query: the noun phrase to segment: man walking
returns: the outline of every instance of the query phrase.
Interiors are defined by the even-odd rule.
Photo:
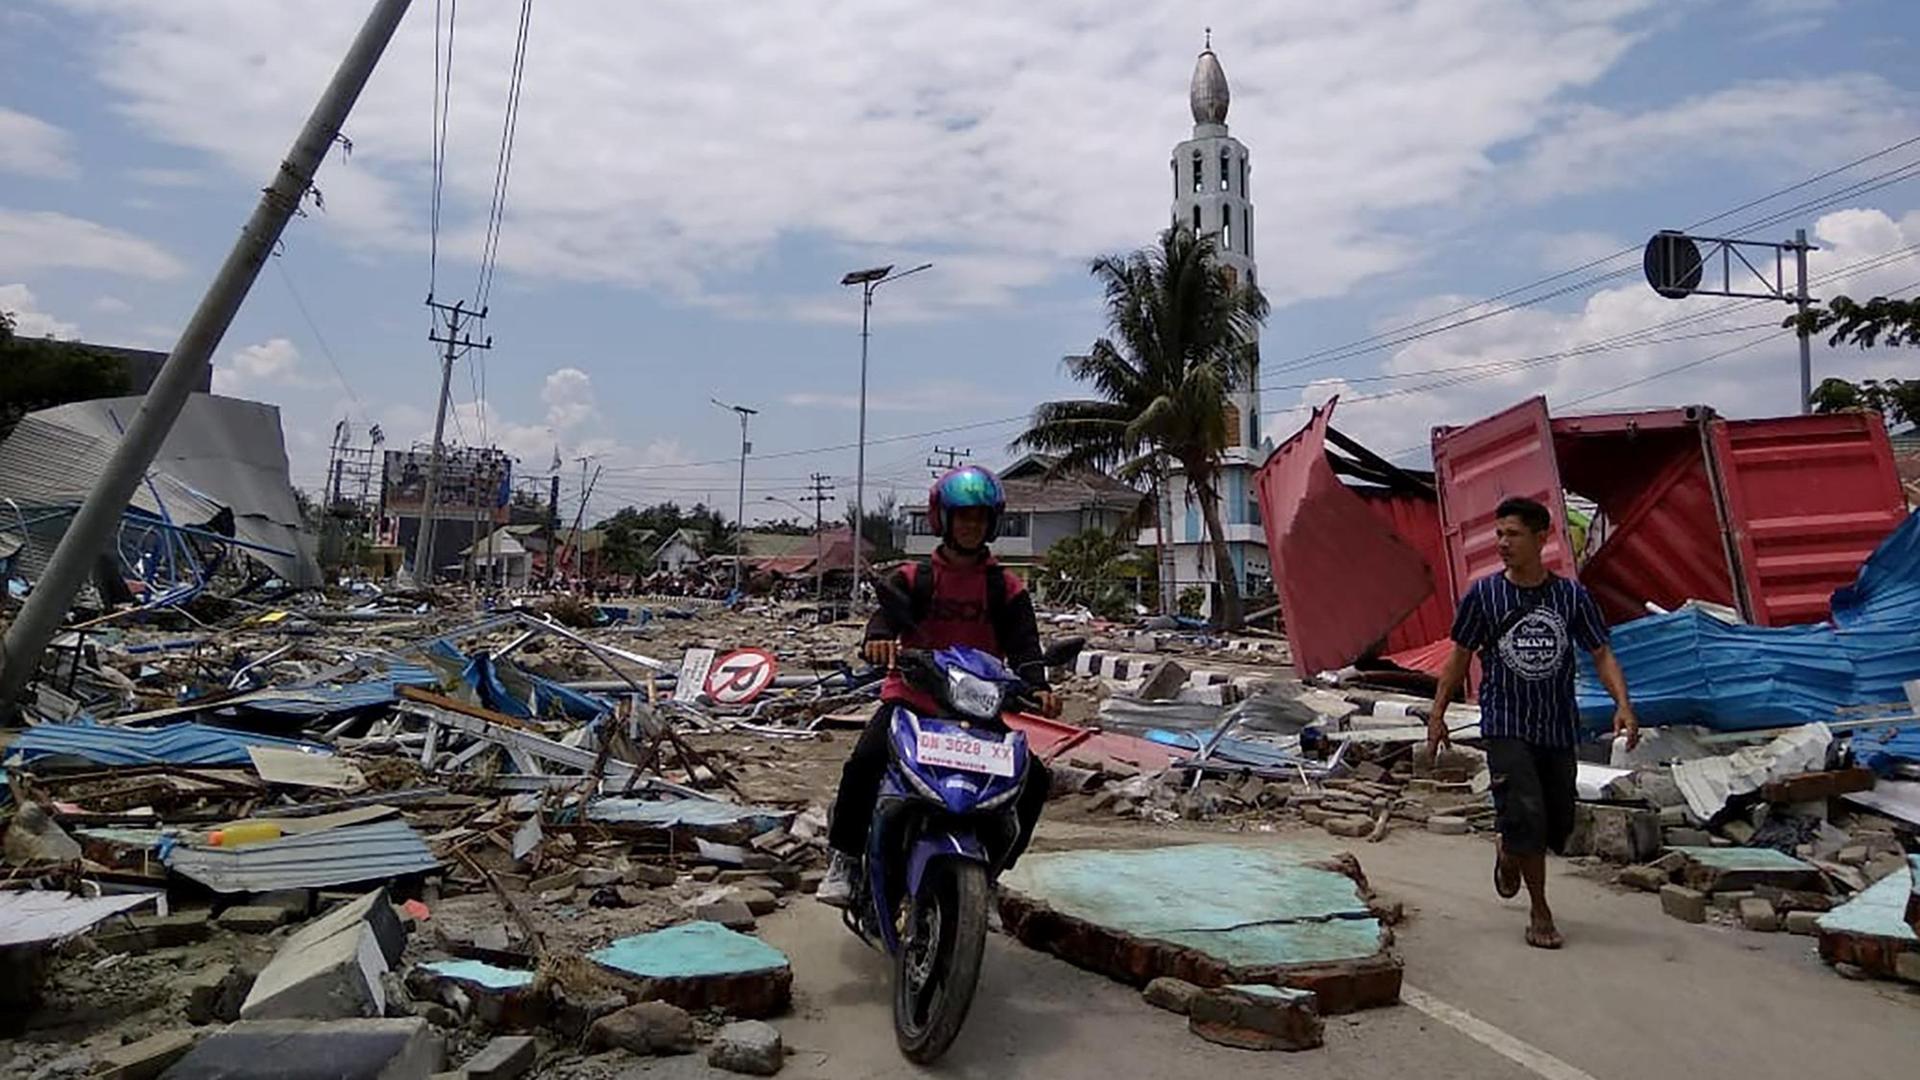
[[[1481,733],[1491,777],[1499,834],[1494,871],[1495,890],[1505,899],[1517,895],[1523,881],[1532,905],[1525,941],[1536,948],[1558,949],[1564,942],[1545,898],[1545,854],[1561,851],[1574,823],[1577,725],[1574,646],[1592,653],[1598,676],[1615,702],[1613,733],[1626,736],[1628,750],[1638,744],[1638,729],[1623,673],[1609,645],[1609,633],[1596,604],[1584,586],[1546,570],[1541,555],[1553,524],[1547,508],[1532,499],[1508,498],[1496,510],[1495,531],[1504,571],[1476,581],[1459,603],[1451,633],[1453,647],[1442,672],[1429,716],[1428,753],[1451,743],[1444,713],[1464,682],[1472,656],[1477,653],[1482,662]]]

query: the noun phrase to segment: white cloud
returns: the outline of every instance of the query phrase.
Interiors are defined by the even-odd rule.
[[[787,5],[635,5],[599,0],[535,12],[501,261],[518,273],[642,285],[696,298],[766,261],[784,239],[816,238],[845,251],[845,262],[934,260],[938,285],[905,302],[944,311],[1005,302],[1018,289],[1078,269],[1088,255],[1145,243],[1168,212],[1167,150],[1191,130],[1185,95],[1202,18],[1177,4],[1102,10],[1001,0],[906,10],[881,0]],[[1407,264],[1419,249],[1389,223],[1396,212],[1447,205],[1478,189],[1495,150],[1536,135],[1633,43],[1650,0],[1549,6],[1523,0],[1361,0],[1336,6],[1293,0],[1243,8],[1215,37],[1235,91],[1234,132],[1252,148],[1261,233],[1315,273],[1269,275],[1276,301],[1342,293],[1363,277]],[[123,99],[125,111],[155,137],[198,150],[250,178],[268,175],[362,15],[353,6],[313,4],[299,11],[237,0],[125,3],[65,0],[97,19],[100,45],[94,68]],[[356,151],[321,174],[329,212],[316,220],[369,249],[420,249],[430,144],[418,118],[432,95],[432,64],[402,61],[430,52],[433,22],[423,7],[405,25],[347,127]],[[483,6],[461,14],[441,259],[469,268],[483,230],[514,21],[508,7]],[[844,298],[787,306],[792,315],[845,319]],[[769,306],[746,295],[733,306],[751,316]]]
[[[30,176],[59,179],[74,176],[78,170],[71,158],[71,139],[65,131],[29,115],[0,106],[0,173],[9,172]]]
[[[567,367],[552,371],[544,381],[540,399],[548,406],[547,423],[552,430],[563,432],[593,420],[598,416],[595,393],[588,375],[577,368]]]
[[[1593,292],[1579,309],[1565,312],[1527,308],[1403,345],[1372,370],[1327,376],[1306,389],[1269,390],[1263,402],[1269,409],[1266,429],[1278,441],[1299,428],[1309,407],[1341,393],[1335,425],[1386,455],[1409,450],[1403,461],[1424,458],[1433,425],[1469,423],[1536,394],[1545,394],[1555,415],[1698,403],[1733,417],[1787,415],[1798,410],[1798,348],[1792,336],[1777,329],[1791,309],[1785,304],[1700,297],[1670,302],[1635,278],[1627,285]],[[1850,272],[1848,268],[1920,245],[1920,210],[1896,220],[1878,209],[1850,209],[1826,214],[1815,222],[1809,268],[1815,296],[1909,294],[1920,287],[1920,257],[1909,251],[1878,268]],[[1816,340],[1813,353],[1814,379],[1878,377],[1910,367],[1913,361],[1897,353],[1829,347]],[[1625,347],[1542,361],[1522,368],[1486,367],[1519,358],[1548,357],[1695,315],[1703,318],[1654,330]],[[1388,321],[1397,325],[1460,306],[1462,297],[1434,297]],[[1264,384],[1299,384],[1310,371],[1265,373]],[[1763,342],[1720,359],[1706,358],[1757,339]]]
[[[184,273],[184,265],[159,247],[134,235],[95,222],[55,212],[29,212],[0,208],[0,274],[19,274],[50,269],[74,269],[102,271],[152,279],[169,279]]]
[[[126,301],[114,296],[102,296],[95,299],[91,306],[94,311],[109,314],[118,314],[125,313],[131,310],[132,306]]]
[[[39,309],[36,296],[25,284],[0,284],[0,312],[8,313],[14,322],[14,333],[23,338],[53,337],[59,339],[78,339],[79,326],[61,320]]]
[[[289,339],[276,337],[260,343],[246,346],[233,352],[224,363],[216,363],[213,375],[213,389],[218,394],[245,397],[261,394],[317,387],[325,384],[326,380],[308,376],[305,372],[300,351]]]

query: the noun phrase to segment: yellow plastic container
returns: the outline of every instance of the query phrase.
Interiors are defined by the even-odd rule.
[[[282,834],[279,824],[271,821],[249,821],[236,824],[208,833],[208,843],[212,846],[231,847],[279,839]]]

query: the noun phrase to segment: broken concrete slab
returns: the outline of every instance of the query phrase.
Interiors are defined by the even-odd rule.
[[[1465,835],[1471,831],[1470,823],[1467,818],[1448,815],[1434,815],[1429,817],[1426,823],[1428,830],[1439,835]]]
[[[244,1020],[339,1019],[382,1016],[387,1002],[381,978],[389,969],[371,926],[357,922],[351,928],[298,948],[291,939],[263,970],[240,1009]]]
[[[1662,867],[1650,865],[1629,866],[1622,869],[1616,878],[1616,882],[1624,886],[1648,892],[1658,892],[1670,883],[1670,875]]]
[[[729,1022],[719,1030],[709,1048],[708,1063],[715,1068],[748,1075],[771,1076],[779,1072],[784,1063],[785,1049],[780,1032],[771,1025],[759,1020]]]
[[[477,1054],[462,1065],[459,1070],[469,1080],[515,1080],[532,1069],[537,1059],[538,1048],[534,1038],[527,1036],[501,1036],[494,1038]]]
[[[168,948],[199,943],[208,939],[211,930],[210,913],[202,908],[165,915],[134,915],[127,920],[127,928],[95,935],[95,942],[108,952],[143,952],[158,948]]]
[[[693,1010],[717,1007],[740,1017],[761,1018],[782,1013],[791,1001],[792,969],[785,953],[755,938],[734,932],[712,922],[699,921],[620,939],[589,957],[627,983],[639,998],[663,1000]]]
[[[388,900],[386,890],[382,888],[361,895],[357,898],[328,910],[320,919],[300,928],[293,933],[283,951],[304,949],[336,934],[344,932],[360,924],[366,925],[373,933],[379,945],[381,954],[389,967],[396,965],[405,949],[407,933],[406,926]]]
[[[1822,913],[1811,911],[1796,910],[1787,912],[1785,919],[1785,930],[1792,935],[1813,936],[1818,933],[1818,922]]]
[[[1083,851],[1031,854],[1002,880],[1000,912],[1008,932],[1030,946],[1138,986],[1167,974],[1206,988],[1236,983],[1268,983],[1315,991],[1323,1012],[1340,1013],[1397,1002],[1402,963],[1390,954],[1391,932],[1368,907],[1366,879],[1351,855],[1325,859],[1283,848],[1203,844],[1145,850]]]
[[[1141,701],[1169,701],[1177,697],[1181,688],[1187,684],[1192,675],[1181,665],[1172,659],[1163,659],[1153,665],[1135,696]]]
[[[1677,846],[1672,849],[1687,859],[1680,873],[1681,880],[1690,888],[1709,893],[1748,890],[1762,884],[1788,889],[1818,889],[1821,885],[1820,871],[1810,863],[1769,848],[1718,848],[1703,846]]]
[[[664,1001],[647,1001],[620,1009],[596,1020],[588,1030],[587,1045],[594,1049],[622,1049],[638,1055],[662,1055],[691,1053],[696,1046],[696,1037],[692,1017],[685,1009]]]
[[[753,930],[758,923],[750,908],[740,900],[729,896],[696,906],[693,913],[697,919],[718,924],[730,930],[743,931]]]
[[[1577,806],[1574,830],[1566,845],[1567,855],[1592,855],[1620,865],[1638,863],[1658,855],[1662,840],[1658,811],[1629,807],[1582,803]]]
[[[1239,1049],[1299,1051],[1319,1047],[1324,1041],[1324,1027],[1313,992],[1261,984],[1241,984],[1203,990],[1192,1000],[1189,1016],[1190,1031],[1209,1041]]]
[[[81,846],[56,823],[46,809],[37,803],[23,804],[15,814],[0,843],[6,861],[15,865],[76,862],[83,857]]]
[[[1920,881],[1920,856],[1912,856],[1906,872],[1889,875],[1869,887],[1849,902],[1819,917],[1817,925],[1821,957],[1830,963],[1851,965],[1880,978],[1897,978],[1904,957],[1920,954],[1920,935],[1906,918],[1916,881]]]
[[[213,963],[186,977],[179,985],[185,994],[184,1011],[187,1021],[197,1025],[233,1021],[239,1018],[239,1011],[254,981],[254,976],[230,963]]]
[[[1761,932],[1777,932],[1780,928],[1780,917],[1770,902],[1762,898],[1756,896],[1741,900],[1737,910],[1742,924],[1747,930]]]
[[[742,885],[734,889],[729,897],[743,904],[753,916],[757,917],[771,914],[778,909],[779,905],[776,895],[767,889]]]
[[[407,973],[407,987],[416,999],[448,1002],[450,990],[458,990],[472,1006],[474,1015],[490,1027],[516,1031],[533,1030],[545,1019],[546,995],[535,990],[535,973],[530,970],[501,967],[471,958],[422,963]]]
[[[293,1020],[243,1021],[206,1036],[165,1074],[167,1080],[286,1080],[290,1077],[325,1077],[329,1080],[426,1080],[442,1068],[446,1047],[423,1018],[337,1020],[324,1022]],[[291,1070],[290,1063],[308,1063],[315,1068],[302,1073]]]
[[[90,1080],[152,1080],[186,1055],[193,1047],[199,1033],[191,1031],[166,1031],[107,1051],[98,1058]]]
[[[241,905],[227,908],[218,918],[218,924],[224,929],[242,933],[258,934],[269,933],[287,922],[287,912],[285,908],[278,906]]]

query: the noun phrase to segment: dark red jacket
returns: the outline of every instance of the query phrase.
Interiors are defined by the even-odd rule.
[[[934,585],[927,611],[917,624],[901,624],[896,605],[882,604],[869,621],[864,640],[898,640],[903,647],[921,649],[967,646],[988,652],[1000,658],[1035,689],[1048,687],[1031,594],[1019,579],[989,555],[985,559],[965,564],[948,559],[944,546],[933,554]],[[897,671],[889,674],[882,688],[882,700],[904,704],[924,714],[938,713],[939,706],[928,694],[912,688]],[[886,584],[906,598],[913,596],[921,566],[916,561],[896,569]],[[1003,575],[1005,601],[996,622],[989,610],[988,574]]]

